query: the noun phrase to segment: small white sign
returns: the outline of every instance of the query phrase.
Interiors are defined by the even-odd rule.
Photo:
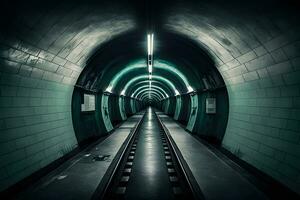
[[[82,105],[81,103],[81,110],[82,112],[89,111],[95,111],[95,95],[85,94],[84,95],[84,101]]]
[[[215,114],[216,112],[216,98],[206,98],[206,113],[209,114]]]

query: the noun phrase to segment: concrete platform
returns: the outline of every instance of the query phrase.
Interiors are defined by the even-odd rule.
[[[219,158],[204,145],[185,130],[172,119],[168,116],[162,113],[157,113],[157,114],[170,133],[171,136],[175,142],[201,189],[204,195],[206,200],[231,200],[235,199],[239,200],[268,199],[264,194],[232,168]]]
[[[104,140],[91,148],[87,149],[65,163],[43,179],[33,185],[23,193],[18,196],[17,199],[65,199],[63,200],[69,199],[76,200],[90,199],[103,177],[120,148],[128,136],[130,132],[142,117],[143,115],[139,114],[131,117],[125,122],[109,136]]]

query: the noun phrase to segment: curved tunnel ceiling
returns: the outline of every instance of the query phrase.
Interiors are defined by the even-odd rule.
[[[167,97],[172,94],[172,91],[163,84],[160,82],[152,80],[151,83],[153,87],[159,89],[163,94],[164,92],[164,96]],[[146,81],[142,81],[136,84],[135,85],[132,89],[133,92],[128,92],[133,94],[130,96],[134,98],[137,93],[138,92],[143,88],[144,88],[148,87],[149,89],[149,82],[147,79]]]
[[[147,48],[145,35],[135,32],[129,32],[104,45],[90,60],[89,63],[82,73],[77,82],[78,85],[84,88],[99,91],[103,91],[131,97],[136,87],[140,82],[149,83],[148,69],[146,59]],[[188,93],[196,90],[200,90],[204,88],[201,78],[206,74],[215,69],[213,63],[204,51],[192,41],[179,35],[162,31],[155,35],[154,48],[154,61],[152,77],[153,83],[159,82],[164,88],[168,87],[168,96],[173,96]],[[108,59],[113,55],[115,59]],[[127,48],[119,48],[120,45]]]
[[[150,85],[145,85],[143,86],[142,86],[138,88],[132,93],[131,97],[137,98],[141,92],[145,90],[145,89],[149,89],[150,91],[149,86]],[[152,84],[151,89],[155,90],[159,90],[158,91],[162,96],[162,98],[167,98],[168,94],[160,87],[155,85],[153,85]]]
[[[146,94],[150,95],[151,98],[151,94],[155,94],[158,95],[159,99],[159,100],[164,99],[164,95],[158,90],[153,88],[149,89],[150,88],[146,89],[145,89],[138,94],[137,97],[138,98],[142,99],[143,95]]]
[[[123,79],[125,83],[127,78],[130,80],[130,72],[135,71],[139,69],[142,69],[144,73],[147,73],[148,68],[145,59],[140,59],[123,67],[123,69],[116,74],[111,80],[106,90],[106,91],[111,92],[113,92],[119,81]],[[153,70],[153,75],[155,74],[159,74],[160,70],[164,71],[164,70],[176,77],[178,82],[183,82],[186,88],[185,88],[187,92],[193,91],[192,87],[187,78],[182,72],[177,69],[177,67],[172,64],[162,60],[158,59],[159,60],[155,60]]]
[[[149,92],[142,94],[140,98],[143,100],[147,97],[151,99],[153,99],[157,100],[157,101],[161,99],[160,95],[152,91],[151,92],[147,93]]]

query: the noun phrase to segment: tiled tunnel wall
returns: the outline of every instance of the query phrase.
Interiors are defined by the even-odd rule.
[[[16,22],[10,22],[17,25],[17,29],[8,34],[0,34],[0,191],[17,182],[67,153],[77,146],[77,142],[74,132],[71,113],[71,101],[74,85],[91,52],[101,43],[119,33],[131,29],[133,25],[128,16],[115,15],[108,10],[102,12],[102,17],[97,14],[100,9],[91,5],[87,7],[80,6],[76,7],[68,5],[68,13],[65,6],[59,7],[60,11],[56,10],[39,10],[37,14],[32,13]],[[106,22],[108,17],[110,23]]]
[[[230,101],[230,112],[228,126],[223,143],[224,147],[228,149],[241,158],[246,161],[297,191],[300,186],[300,122],[300,73],[299,69],[300,63],[300,59],[296,57],[300,55],[300,42],[283,40],[284,36],[278,36],[256,48],[241,56],[236,58],[239,64],[232,68],[225,64],[219,67],[224,71],[221,72],[227,81]]]
[[[226,83],[229,95],[229,119],[227,129],[222,144],[227,149],[242,159],[286,185],[293,190],[299,193],[300,183],[300,72],[300,44],[299,25],[279,19],[256,18],[252,21],[245,20],[244,24],[238,23],[233,15],[231,27],[224,25],[224,19],[230,19],[230,15],[211,20],[199,15],[192,15],[181,14],[177,12],[169,19],[168,28],[189,35],[205,47],[217,64],[218,68]]]
[[[73,87],[81,68],[65,59],[48,52],[16,40],[3,40],[0,46],[1,52],[0,95],[0,127],[1,131],[0,138],[0,184],[0,190],[17,181],[18,181],[55,160],[76,147],[77,143],[74,133],[71,115],[71,102]],[[7,41],[14,41],[14,44],[5,44]]]

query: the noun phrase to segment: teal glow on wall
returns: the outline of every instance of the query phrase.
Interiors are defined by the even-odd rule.
[[[159,94],[160,98],[160,99],[164,99],[165,97],[159,90],[155,88],[151,88],[151,90],[148,86],[147,88],[145,88],[141,90],[137,93],[136,98],[140,99],[139,98],[139,96],[146,92],[149,93],[150,92],[154,92],[158,94]]]
[[[141,86],[136,89],[135,90],[132,94],[131,97],[135,98],[141,93],[139,92],[146,88],[149,88],[149,83],[147,84],[146,82],[146,84]],[[168,95],[166,91],[162,88],[152,84],[151,88],[152,88],[156,89],[160,91],[163,97],[164,98],[168,97]]]
[[[164,77],[156,75],[153,75],[152,78],[154,80],[158,80],[163,82],[169,86],[173,90],[175,95],[178,93],[179,95],[179,93],[175,86],[171,81]],[[136,82],[140,80],[148,80],[149,78],[149,76],[147,75],[139,75],[141,76],[137,76],[129,81],[124,87],[123,90],[125,91],[125,95],[127,90],[133,83],[134,85],[134,82]]]
[[[106,89],[106,91],[111,93],[114,92],[114,88],[121,79],[129,73],[135,70],[145,68],[145,72],[146,72],[147,66],[146,62],[142,59],[140,59],[132,62],[127,65],[113,77],[108,86]],[[181,80],[182,80],[186,87],[187,92],[189,92],[193,91],[193,89],[185,75],[180,71],[179,71],[175,65],[169,62],[165,61],[161,59],[159,59],[155,61],[155,65],[153,67],[154,73],[155,75],[155,69],[164,70],[165,70],[179,78]],[[174,90],[176,94],[177,92],[178,94],[178,90]],[[126,88],[124,88],[124,90],[126,94]]]

